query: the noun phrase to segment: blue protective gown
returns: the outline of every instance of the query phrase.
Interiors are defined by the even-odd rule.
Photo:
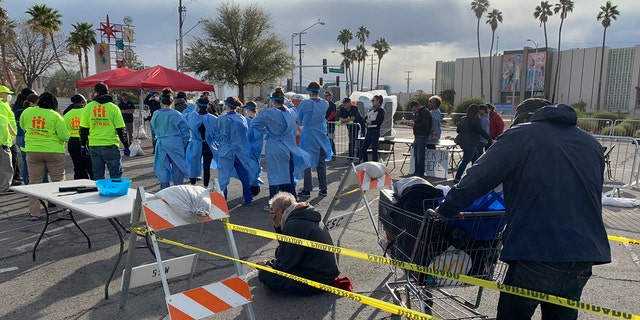
[[[215,160],[217,156],[217,150],[215,146],[215,142],[218,138],[216,128],[217,117],[211,114],[200,114],[196,112],[190,112],[183,115],[191,132],[191,138],[189,141],[186,154],[187,161],[190,165],[189,178],[195,178],[200,176],[203,170],[202,161],[202,151],[203,143],[207,143],[209,147],[212,151],[214,156],[212,162],[211,167],[214,167]],[[203,141],[199,130],[200,124],[204,124],[206,132],[205,135],[205,141]]]
[[[251,186],[261,186],[264,184],[260,177],[262,173],[262,168],[260,167],[261,161],[261,155],[264,142],[264,135],[255,128],[252,128],[251,125],[253,118],[247,117],[246,116],[247,124],[249,128],[247,136],[250,147],[250,156],[252,160],[256,162],[259,169],[256,177],[252,177],[251,182]]]
[[[186,160],[185,152],[190,136],[189,130],[187,124],[178,111],[171,109],[167,109],[163,108],[156,111],[152,117],[151,124],[156,140],[154,159],[154,172],[161,183],[169,183],[175,175],[177,179],[181,175],[183,178],[188,176],[189,166]],[[179,182],[174,180],[174,184]]]
[[[218,180],[221,190],[225,190],[229,182],[231,177],[238,177],[234,165],[236,158],[248,174],[250,180],[254,177],[259,169],[259,165],[250,158],[249,143],[247,138],[248,128],[246,118],[232,110],[217,118],[217,131],[219,136],[218,143]]]
[[[192,103],[193,104],[188,104],[186,108],[182,111],[182,115],[185,119],[186,121],[186,117],[189,113],[196,112],[196,106]]]
[[[327,123],[325,117],[326,111],[329,106],[328,102],[323,99],[305,99],[298,105],[298,117],[302,126],[302,130],[300,136],[300,147],[311,155],[311,166],[316,167],[320,157],[320,151],[324,150],[325,157],[324,161],[331,161],[333,155],[331,147],[330,141],[327,135]]]
[[[265,153],[269,185],[282,185],[291,183],[288,163],[293,156],[294,171],[293,172],[295,177],[299,180],[302,172],[306,169],[311,167],[310,155],[296,145],[297,122],[296,124],[297,115],[296,111],[290,108],[268,108],[258,114],[251,123],[251,127],[266,135],[266,144]]]

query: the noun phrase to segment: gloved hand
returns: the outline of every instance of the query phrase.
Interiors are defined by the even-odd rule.
[[[342,121],[340,120],[339,119],[336,123],[337,127],[338,126],[342,125]]]
[[[89,158],[90,156],[90,155],[89,151],[87,147],[82,147],[81,152],[81,156],[84,158]]]
[[[130,156],[131,153],[129,148],[125,148],[124,151],[124,155],[126,156]]]
[[[349,123],[347,124],[351,125],[355,122],[353,121],[349,121]]]

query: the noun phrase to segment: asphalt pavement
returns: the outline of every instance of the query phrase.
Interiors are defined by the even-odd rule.
[[[85,239],[68,220],[51,224],[38,248],[36,261],[32,261],[31,250],[43,226],[43,221],[32,222],[27,219],[27,197],[16,195],[0,195],[0,319],[168,319],[163,290],[159,283],[131,289],[127,306],[123,311],[119,307],[122,296],[120,286],[123,261],[109,289],[111,297],[104,300],[104,285],[119,249],[117,234],[107,221],[97,221],[78,215],[78,221],[91,237],[92,249],[88,248]],[[352,300],[327,293],[313,297],[290,297],[271,293],[259,283],[253,268],[245,267],[253,300],[253,306],[257,319],[391,319],[390,314]],[[611,241],[613,263],[594,267],[593,276],[585,288],[582,301],[629,313],[640,314],[640,285],[640,246]],[[341,274],[351,279],[356,293],[390,302],[394,299],[385,284],[395,279],[391,267],[348,257],[340,257]],[[357,205],[358,193],[340,199],[334,208],[334,215],[356,212],[344,235],[341,246],[363,252],[382,255],[382,251],[364,203]],[[269,231],[273,230],[269,214],[262,209],[268,200],[268,191],[264,187],[250,207],[242,206],[240,182],[231,180],[228,203],[232,223]],[[221,222],[214,221],[206,224],[201,238],[199,226],[180,227],[161,233],[166,238],[189,244],[197,244],[204,249],[229,255],[229,248]],[[153,157],[148,139],[141,143],[147,155],[123,159],[124,176],[133,180],[132,187],[144,186],[147,191],[153,193],[159,191],[159,183],[153,173]],[[609,234],[634,239],[640,239],[640,209],[604,207],[603,214]],[[197,287],[233,276],[236,269],[230,261],[201,253],[190,287]],[[235,231],[235,238],[241,259],[254,262],[271,258],[277,245],[274,241]],[[349,168],[340,157],[328,164],[329,197],[319,196],[316,187],[308,201],[322,213],[326,212],[342,178]],[[477,312],[490,317],[495,315],[498,293],[490,290],[484,290]],[[191,253],[187,249],[160,244],[164,259]],[[210,319],[245,319],[246,315],[240,307],[210,317]],[[171,293],[176,293],[190,288],[188,276],[170,280]],[[401,178],[400,167],[406,147],[398,145],[395,150],[396,168],[391,172],[394,180]],[[149,251],[136,249],[136,265],[155,262]],[[366,193],[372,212],[377,215],[379,192],[375,190]],[[478,288],[469,287],[452,290],[466,297],[474,298]],[[621,197],[636,198],[640,196],[639,189],[622,190]],[[410,128],[397,128],[396,137],[412,138]],[[581,313],[580,319],[599,319],[599,316]],[[67,161],[67,178],[72,179],[71,161]],[[331,231],[335,241],[343,229],[339,228]],[[449,130],[444,135],[453,135]]]

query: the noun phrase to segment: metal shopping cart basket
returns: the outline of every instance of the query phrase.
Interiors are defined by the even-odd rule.
[[[501,245],[502,232],[506,223],[504,211],[464,212],[463,217],[445,218],[428,209],[437,206],[437,199],[429,199],[423,201],[424,215],[399,208],[393,198],[389,198],[390,191],[382,190],[379,205],[379,221],[382,228],[380,243],[387,255],[394,259],[410,262],[451,272],[494,281],[501,279],[504,274],[506,265],[498,262]],[[485,319],[489,318],[477,311],[482,297],[482,288],[474,288],[464,283],[391,267],[392,275],[386,285],[396,302],[407,308],[415,308],[420,311],[444,319]]]

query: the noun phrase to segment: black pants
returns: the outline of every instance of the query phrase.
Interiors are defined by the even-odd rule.
[[[260,270],[258,274],[259,281],[266,285],[271,291],[286,294],[298,296],[307,296],[316,295],[325,291],[297,281],[279,276],[279,275],[269,272]],[[322,282],[315,280],[313,281]]]
[[[94,179],[91,161],[90,157],[85,158],[81,156],[81,148],[80,141],[78,137],[71,137],[68,141],[68,151],[73,163],[74,171],[74,179]]]

